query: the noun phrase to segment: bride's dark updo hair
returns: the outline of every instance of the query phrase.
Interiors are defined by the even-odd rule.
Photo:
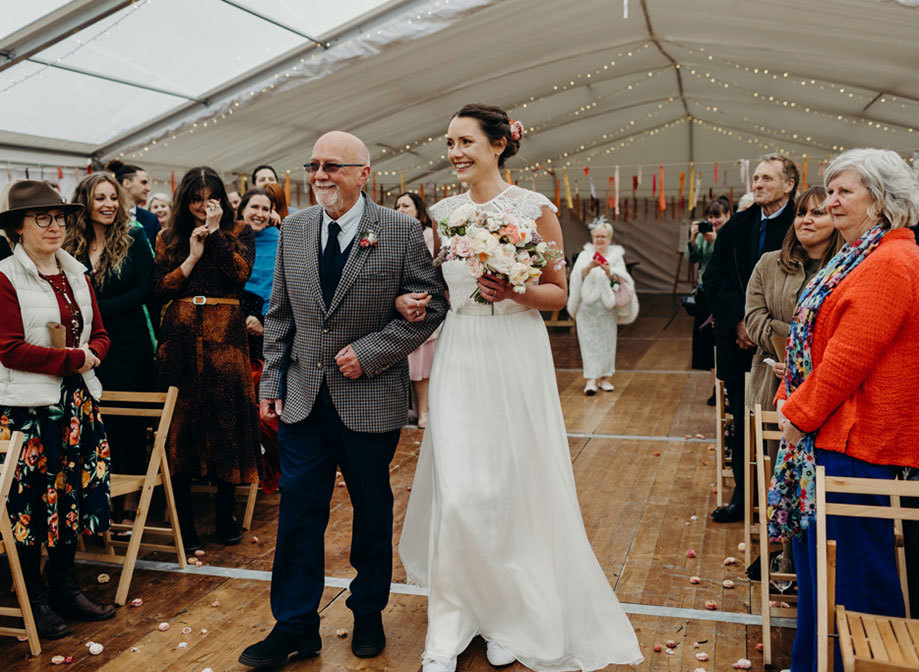
[[[496,106],[478,103],[474,103],[463,106],[452,118],[463,117],[472,118],[477,120],[481,129],[493,144],[497,144],[502,138],[508,142],[498,161],[498,167],[503,168],[506,160],[517,154],[520,144],[519,139],[513,139],[511,132],[511,121],[504,110]]]

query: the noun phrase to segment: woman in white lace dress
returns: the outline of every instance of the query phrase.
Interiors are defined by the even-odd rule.
[[[571,273],[567,309],[570,316],[576,320],[578,340],[586,384],[583,392],[590,397],[599,390],[614,391],[611,378],[615,372],[618,324],[629,324],[638,316],[638,298],[624,262],[624,247],[610,244],[614,228],[603,216],[590,225],[592,242],[587,244],[578,256]]]
[[[450,292],[451,309],[443,325],[431,373],[429,426],[424,436],[400,545],[400,554],[410,581],[429,587],[428,626],[423,662],[423,672],[454,672],[457,657],[477,634],[486,639],[488,660],[495,666],[517,661],[539,672],[601,669],[612,663],[636,663],[642,659],[636,636],[590,546],[580,514],[548,337],[539,310],[558,310],[567,300],[564,269],[545,268],[539,283],[520,295],[495,278],[472,279],[461,260],[446,261],[442,268]],[[437,203],[431,211],[436,223],[470,202],[479,211],[536,219],[541,237],[561,245],[561,230],[551,202],[543,196],[503,182],[498,168],[517,151],[522,127],[499,108],[477,104],[464,107],[451,120],[447,134],[449,159],[470,191]],[[477,286],[490,305],[481,305],[469,298]]]

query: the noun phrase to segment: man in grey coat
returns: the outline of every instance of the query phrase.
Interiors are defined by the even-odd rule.
[[[393,497],[388,472],[407,414],[409,394],[407,355],[429,338],[447,312],[443,283],[424,242],[419,222],[397,212],[377,205],[361,191],[370,174],[368,149],[357,137],[343,132],[331,132],[318,139],[306,168],[319,205],[299,211],[284,221],[279,241],[273,288],[265,322],[265,366],[260,385],[260,413],[267,418],[279,417],[280,481],[281,499],[270,601],[277,623],[266,639],[245,649],[239,661],[254,668],[282,665],[291,653],[315,656],[321,649],[318,608],[324,586],[324,537],[337,468],[342,472],[354,509],[350,560],[357,572],[347,604],[355,616],[351,650],[359,657],[374,657],[386,646],[381,614],[388,601],[392,570]],[[395,303],[400,294],[428,292],[424,320],[409,323],[396,312]]]

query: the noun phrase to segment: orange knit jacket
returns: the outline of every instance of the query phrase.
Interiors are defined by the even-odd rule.
[[[838,285],[821,306],[814,329],[812,348],[813,371],[783,405],[782,414],[804,432],[818,431],[814,444],[819,448],[839,452],[870,463],[919,467],[919,248],[910,229],[897,229],[886,234],[876,249]],[[787,397],[782,384],[776,396],[777,400]]]

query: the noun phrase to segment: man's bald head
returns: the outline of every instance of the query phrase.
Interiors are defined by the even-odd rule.
[[[331,217],[336,219],[352,208],[360,197],[361,191],[370,174],[369,161],[369,152],[365,144],[354,135],[339,130],[323,134],[315,143],[310,162],[318,165],[316,170],[309,173],[310,181],[317,199]],[[339,164],[340,168],[331,172],[325,169],[332,164]]]
[[[331,131],[321,136],[316,142],[313,149],[313,156],[318,157],[320,153],[331,152],[339,154],[345,163],[361,163],[369,166],[370,161],[369,151],[364,142],[352,134],[341,131]]]

